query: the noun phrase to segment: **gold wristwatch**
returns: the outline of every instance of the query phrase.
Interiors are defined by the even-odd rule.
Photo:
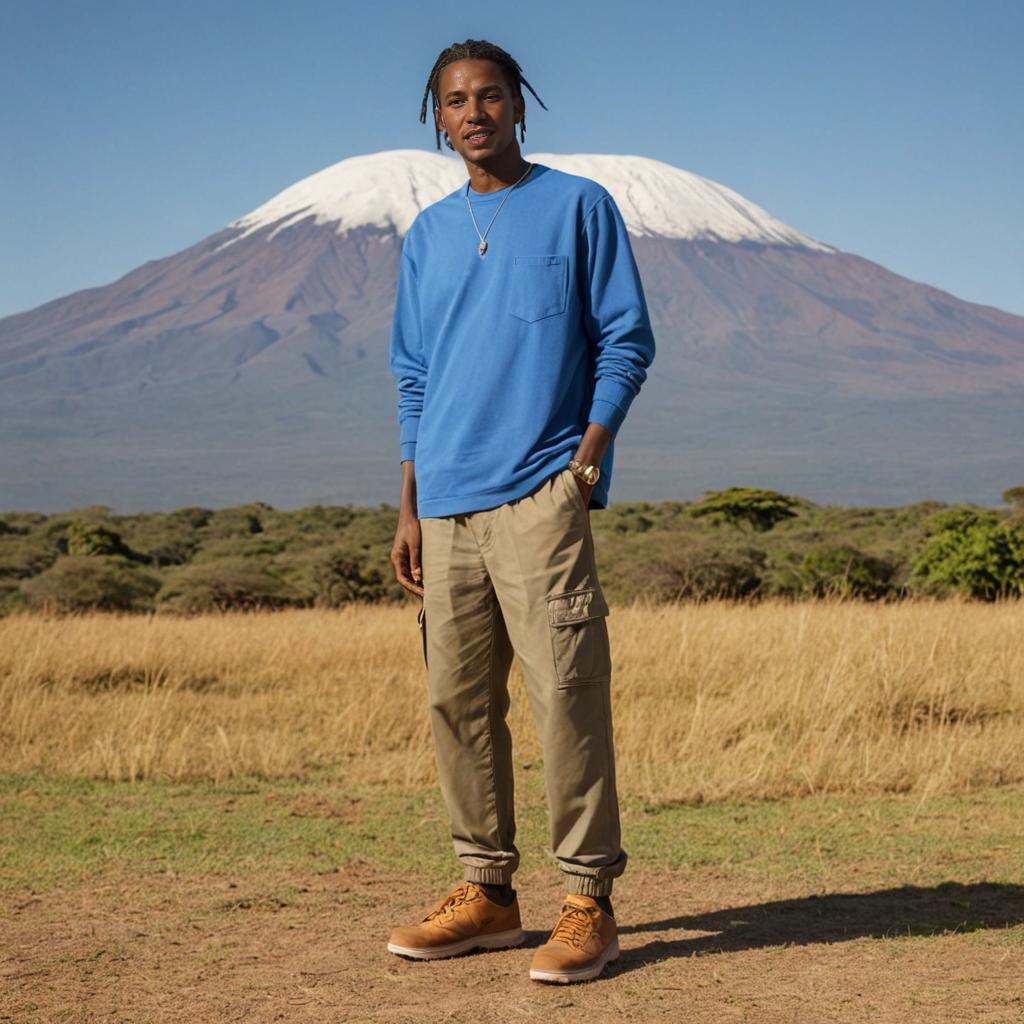
[[[598,481],[600,474],[600,470],[598,466],[592,465],[586,465],[573,458],[568,462],[568,467],[574,474],[582,479],[589,485],[594,485]]]

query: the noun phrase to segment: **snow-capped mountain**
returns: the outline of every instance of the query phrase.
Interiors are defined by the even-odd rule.
[[[467,182],[459,158],[413,149],[353,156],[304,179],[180,253],[148,262],[107,286],[80,291],[0,321],[0,508],[56,509],[95,501],[126,510],[261,500],[288,506],[314,501],[393,502],[398,494],[396,388],[387,368],[387,346],[401,238],[419,211]],[[995,502],[1004,487],[1024,482],[1018,451],[1024,424],[1024,319],[957,299],[805,235],[718,183],[644,156],[524,154],[529,160],[595,179],[611,192],[629,227],[658,341],[657,361],[617,440],[613,500],[697,497],[706,488],[749,482],[833,501],[890,503],[927,497]]]
[[[677,239],[699,239],[799,246],[820,251],[836,251],[787,226],[737,193],[713,181],[648,157],[626,155],[529,153],[524,159],[598,181],[612,194],[631,234]],[[267,238],[309,216],[316,225],[331,225],[340,234],[365,226],[405,233],[420,210],[467,183],[466,169],[461,159],[406,148],[348,158],[295,184],[226,227],[241,229],[241,233],[224,243],[225,247],[265,227],[271,228]]]

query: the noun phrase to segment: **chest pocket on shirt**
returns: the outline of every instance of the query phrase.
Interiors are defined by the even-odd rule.
[[[568,266],[566,258],[561,255],[539,255],[535,256],[513,256],[508,285],[508,313],[526,323],[565,313],[568,291]]]

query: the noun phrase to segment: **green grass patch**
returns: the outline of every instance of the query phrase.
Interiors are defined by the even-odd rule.
[[[352,787],[326,772],[299,779],[238,778],[220,783],[118,782],[37,774],[0,774],[0,889],[42,892],[57,887],[72,888],[122,876],[248,874],[277,870],[326,874],[358,861],[380,870],[442,878],[453,876],[456,868],[444,808],[436,788],[402,792],[382,787]],[[783,801],[654,806],[627,800],[623,806],[623,841],[633,870],[669,870],[691,878],[721,877],[760,885],[791,885],[840,891],[895,884],[934,886],[949,880],[1020,884],[1024,875],[1024,822],[1021,787],[1007,787],[962,796],[810,797]],[[531,770],[518,779],[519,835],[523,873],[552,864],[541,776]]]

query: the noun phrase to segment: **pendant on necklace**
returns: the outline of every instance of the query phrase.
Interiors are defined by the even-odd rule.
[[[479,248],[479,254],[482,258],[484,256],[487,250],[488,244],[485,239],[480,241]]]

